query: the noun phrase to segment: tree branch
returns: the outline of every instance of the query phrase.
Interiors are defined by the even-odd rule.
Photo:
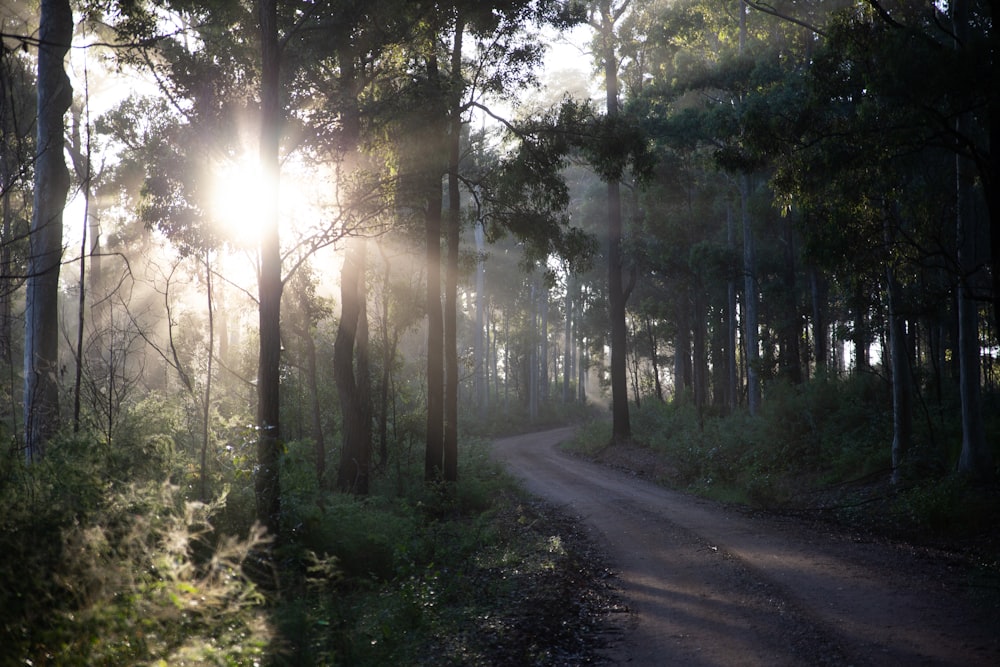
[[[755,10],[794,24],[804,28],[822,37],[829,37],[829,34],[824,30],[803,20],[784,14],[780,12],[772,6],[760,0],[741,0],[746,6]],[[876,0],[869,0],[874,5],[878,4]]]

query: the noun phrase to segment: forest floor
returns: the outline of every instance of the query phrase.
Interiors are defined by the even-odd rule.
[[[1000,665],[1000,586],[996,562],[960,545],[903,543],[810,518],[781,516],[716,503],[660,487],[644,479],[664,464],[643,449],[606,451],[594,462],[569,455],[557,447],[573,433],[567,428],[497,440],[493,452],[523,483],[528,491],[580,523],[576,545],[605,566],[589,568],[590,578],[572,583],[576,588],[591,586],[599,603],[582,622],[577,634],[595,633],[595,654],[579,661],[636,665]],[[615,577],[600,575],[609,567]],[[618,595],[607,595],[611,584]],[[588,597],[577,589],[576,599]]]

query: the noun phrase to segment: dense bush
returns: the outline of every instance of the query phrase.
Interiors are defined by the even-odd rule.
[[[760,507],[824,511],[855,523],[876,524],[891,530],[973,530],[1000,505],[993,496],[951,473],[956,463],[961,435],[955,396],[941,395],[934,404],[917,401],[909,475],[903,484],[889,485],[892,406],[887,383],[876,375],[861,375],[843,379],[821,376],[799,385],[771,383],[759,417],[751,418],[744,410],[728,415],[700,413],[687,396],[666,404],[648,400],[632,410],[634,443],[660,456],[668,473],[662,482],[722,500],[746,503]],[[580,431],[573,448],[595,456],[610,439],[607,425],[597,423]],[[994,413],[987,411],[987,428],[993,443],[999,442],[1000,423]],[[995,404],[999,397],[989,394],[984,397],[987,406]]]
[[[244,538],[217,535],[211,522],[222,501],[208,504],[186,500],[180,487],[149,479],[127,483],[113,478],[107,454],[79,437],[55,443],[44,462],[27,468],[15,460],[4,461],[4,482],[0,496],[0,581],[0,642],[4,664],[115,665],[127,664],[224,665],[252,664],[263,654],[271,634],[261,606],[263,599],[240,568],[249,551],[265,544],[259,529]]]

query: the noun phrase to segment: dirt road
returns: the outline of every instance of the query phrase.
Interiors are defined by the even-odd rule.
[[[1000,608],[969,601],[974,585],[964,572],[948,564],[947,555],[891,544],[863,542],[786,519],[754,516],[659,487],[633,476],[571,457],[557,450],[557,444],[571,436],[571,428],[498,440],[493,451],[531,492],[580,517],[597,540],[603,542],[620,579],[622,594],[632,613],[623,641],[608,654],[613,663],[635,665],[1000,665]]]

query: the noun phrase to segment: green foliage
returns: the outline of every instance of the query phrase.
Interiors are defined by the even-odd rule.
[[[551,536],[534,534],[521,509],[512,515],[518,500],[512,493],[510,481],[490,458],[486,440],[463,440],[458,481],[455,485],[430,485],[411,489],[404,495],[395,495],[391,479],[379,478],[369,498],[320,492],[300,475],[296,458],[309,449],[293,443],[285,459],[282,488],[295,490],[284,495],[285,521],[292,534],[280,551],[286,592],[274,614],[286,649],[274,657],[279,664],[352,665],[417,664],[434,655],[435,664],[487,664],[470,659],[479,652],[489,655],[487,639],[495,630],[510,595],[520,581],[553,566],[552,560],[568,555],[553,554]],[[419,461],[410,472],[419,480]]]
[[[875,375],[865,374],[842,379],[821,375],[801,385],[771,383],[761,414],[753,419],[743,411],[727,415],[699,413],[690,397],[682,396],[667,404],[647,400],[632,412],[634,443],[659,459],[662,477],[654,481],[726,502],[735,502],[770,509],[818,512],[861,528],[905,535],[969,535],[988,530],[1000,504],[996,489],[977,486],[970,480],[954,473],[961,435],[954,396],[943,396],[937,406],[924,405],[924,419],[915,423],[912,475],[905,483],[890,484],[890,447],[892,432],[889,387]],[[593,421],[581,428],[567,448],[591,457],[605,456],[609,436],[609,425]],[[989,434],[997,434],[997,420],[987,420]],[[988,406],[998,399],[990,392],[983,398]]]
[[[795,505],[810,501],[808,495],[829,486],[888,471],[888,444],[891,438],[886,391],[871,377],[857,377],[844,381],[821,377],[800,385],[772,384],[762,413],[756,420],[741,412],[725,417],[698,414],[691,401],[680,399],[666,405],[648,401],[634,413],[633,430],[637,442],[663,454],[673,470],[671,483],[715,497],[769,507]]]
[[[980,533],[993,527],[995,518],[1000,508],[1000,495],[997,491],[972,484],[968,478],[954,473],[938,479],[926,479],[902,489],[888,500],[886,523],[892,528],[907,532],[918,531],[924,534],[955,536]]]
[[[562,445],[563,448],[581,453],[586,456],[595,456],[602,450],[608,446],[612,439],[612,424],[605,420],[590,420],[582,425],[575,433],[572,440]]]
[[[0,491],[0,545],[5,555],[0,563],[0,640],[6,657],[20,664],[101,665],[136,664],[254,664],[270,641],[270,630],[260,608],[264,600],[240,569],[248,553],[265,545],[262,533],[254,529],[246,539],[220,535],[213,530],[212,518],[221,505],[186,501],[180,488],[152,480],[127,484],[109,479],[109,461],[99,447],[87,447],[85,438],[55,442],[43,463],[26,468],[18,460],[5,460],[2,472],[6,482]]]

